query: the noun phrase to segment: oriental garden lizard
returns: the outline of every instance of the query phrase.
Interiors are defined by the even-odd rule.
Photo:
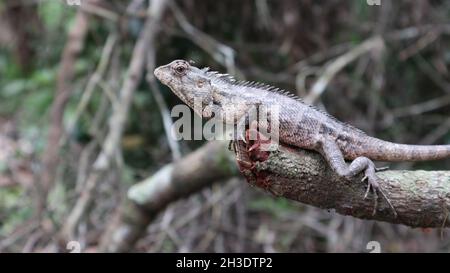
[[[377,191],[381,193],[396,214],[395,210],[383,190],[381,180],[376,174],[377,169],[372,161],[420,161],[450,158],[450,145],[410,145],[393,143],[369,136],[362,131],[348,124],[341,122],[326,112],[305,103],[299,98],[290,93],[271,86],[258,83],[237,81],[231,76],[211,71],[207,68],[200,69],[183,60],[176,60],[168,64],[155,69],[154,74],[161,82],[169,87],[178,97],[198,114],[204,118],[214,117],[223,119],[224,123],[237,123],[243,119],[248,126],[248,113],[251,107],[279,105],[278,122],[278,135],[280,143],[304,149],[314,150],[320,153],[332,169],[340,176],[350,178],[362,173],[364,174],[363,181],[367,180],[368,184],[366,195],[372,189],[375,195],[374,214],[376,210]],[[348,165],[345,160],[353,160]],[[231,116],[235,118],[223,118]]]

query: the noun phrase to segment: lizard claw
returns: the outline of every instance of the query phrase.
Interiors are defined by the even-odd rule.
[[[368,195],[368,192],[369,194],[371,188],[371,184],[369,183],[368,182],[367,189],[363,198],[364,199],[366,199]],[[361,182],[363,182],[367,180],[368,180],[368,176],[366,174],[361,180]]]
[[[243,131],[241,131],[241,135],[240,136],[242,141],[246,144],[247,144],[247,140],[245,134],[245,132]]]
[[[228,150],[231,151],[235,152],[236,154],[236,149],[235,142],[232,140],[230,140],[228,146]]]
[[[375,172],[379,172],[384,171],[389,169],[389,166],[383,166],[385,167],[381,167],[375,168]]]
[[[369,193],[372,187],[371,188],[371,184],[368,183],[367,188],[367,189],[363,198],[363,199],[367,199]]]
[[[369,178],[369,176],[367,175],[363,175],[365,176],[361,179],[361,183],[362,182],[368,181],[367,185],[367,189],[363,198],[363,199],[367,199],[369,193],[372,188],[374,189],[374,193],[375,192],[377,191],[372,187],[374,186],[370,183]]]
[[[384,190],[381,186],[379,182],[381,180],[372,172],[374,171],[370,172],[366,170],[365,177],[364,175],[363,181],[367,179],[368,183],[367,191],[366,192],[364,196],[364,199],[366,199],[370,190],[371,189],[372,189],[374,196],[374,207],[372,215],[375,215],[377,210],[378,204],[377,199],[378,201],[378,191],[386,201],[390,207],[393,212],[395,219],[398,215],[395,209],[390,200],[387,196]]]
[[[382,195],[387,202],[393,212],[395,218],[397,218],[398,214],[396,211],[389,198],[388,199],[384,191],[380,186],[378,189],[378,190]]]
[[[378,205],[378,200],[377,202],[378,198],[377,189],[373,188],[374,198],[374,203],[373,207],[372,216],[375,216],[377,211]]]

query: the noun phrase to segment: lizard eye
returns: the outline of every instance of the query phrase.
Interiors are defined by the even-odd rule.
[[[174,68],[174,69],[176,73],[180,75],[184,75],[186,71],[187,67],[183,65],[179,65]]]

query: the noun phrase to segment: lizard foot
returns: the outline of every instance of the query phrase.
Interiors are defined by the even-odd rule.
[[[373,213],[371,214],[375,215],[377,210],[378,204],[378,191],[382,195],[384,199],[385,199],[392,210],[395,217],[399,216],[398,215],[396,211],[389,198],[388,198],[380,184],[382,180],[374,173],[375,169],[366,168],[363,179],[361,180],[362,182],[367,181],[367,188],[366,192],[364,196],[364,199],[366,199],[371,189],[374,195],[374,206]]]
[[[333,170],[335,170],[340,176],[353,178],[360,173],[364,174],[362,181],[368,181],[367,190],[364,196],[365,199],[372,189],[374,196],[374,205],[373,216],[377,211],[378,193],[380,193],[387,202],[392,210],[395,217],[397,217],[397,213],[391,202],[387,196],[384,190],[381,186],[383,182],[376,174],[377,171],[385,170],[387,168],[376,168],[372,160],[363,156],[356,157],[348,166],[346,163],[343,154],[339,147],[334,141],[327,139],[322,139],[320,143],[321,145],[321,152]]]

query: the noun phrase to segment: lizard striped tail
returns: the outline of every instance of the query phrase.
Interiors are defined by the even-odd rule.
[[[386,141],[374,138],[369,138],[371,139],[367,142],[366,151],[361,154],[376,161],[422,161],[437,160],[441,159],[450,158],[450,145],[415,145],[399,144]]]

